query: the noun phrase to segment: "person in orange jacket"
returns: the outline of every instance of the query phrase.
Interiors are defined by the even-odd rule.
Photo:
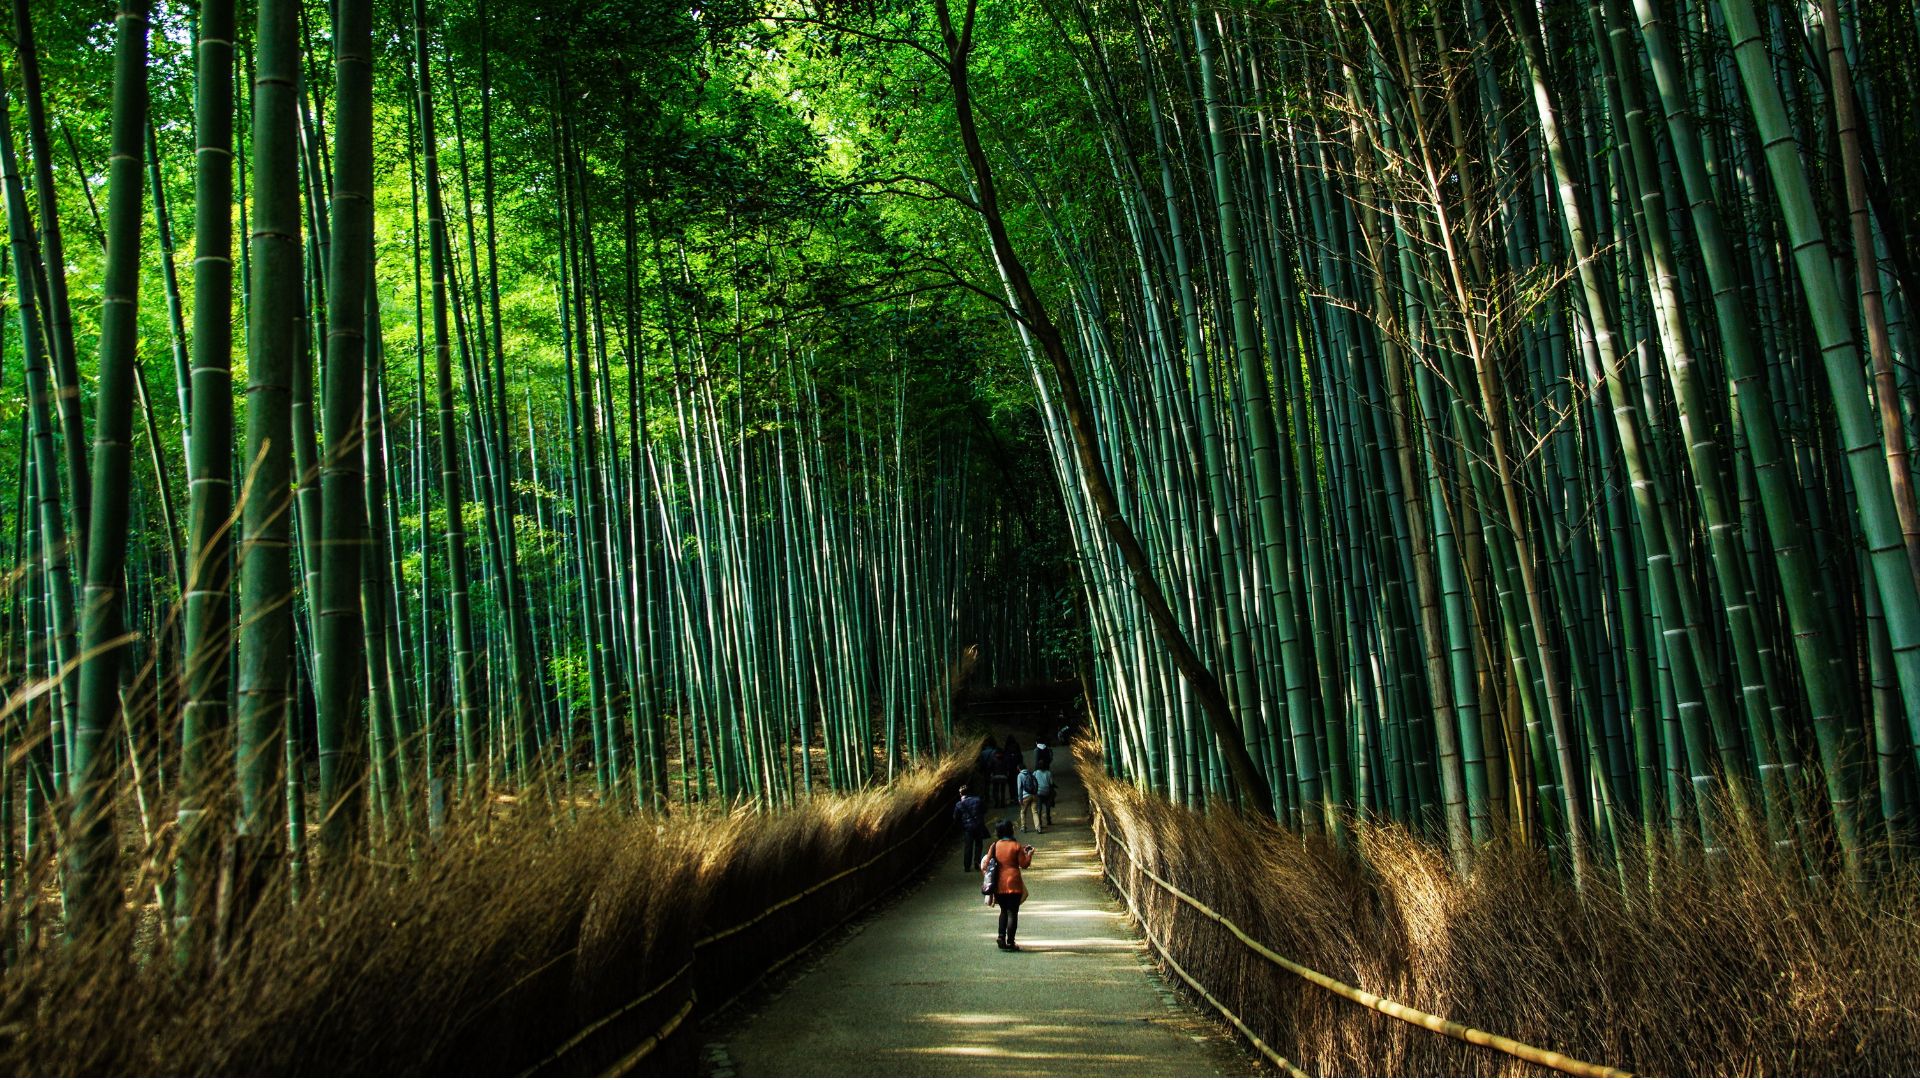
[[[998,866],[992,897],[1000,909],[999,920],[998,947],[1004,951],[1019,951],[1016,941],[1019,909],[1028,893],[1020,870],[1031,866],[1034,849],[1031,845],[1022,845],[1015,837],[1014,824],[1003,819],[998,823],[996,840],[987,854],[982,857],[981,868],[983,872],[994,865]]]

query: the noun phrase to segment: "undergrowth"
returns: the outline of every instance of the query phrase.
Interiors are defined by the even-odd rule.
[[[0,1070],[16,1074],[495,1074],[599,1072],[614,1066],[675,1020],[698,990],[698,1015],[751,983],[772,964],[910,874],[943,838],[943,813],[957,770],[950,762],[908,771],[889,787],[856,794],[818,796],[784,812],[660,818],[595,810],[506,812],[450,829],[408,856],[356,856],[348,865],[322,869],[303,901],[290,905],[283,887],[266,895],[230,958],[206,972],[185,974],[164,953],[141,962],[130,947],[141,912],[131,903],[117,932],[96,943],[44,947],[19,957],[0,979]],[[643,1074],[681,1074],[695,1041],[692,1020],[632,1068]],[[696,955],[695,942],[890,849],[875,865],[818,889]]]
[[[1491,1032],[1591,1062],[1649,1075],[1778,1074],[1813,1075],[1910,1075],[1920,1061],[1920,879],[1909,865],[1860,891],[1772,859],[1764,836],[1729,841],[1724,859],[1662,857],[1655,867],[1599,879],[1580,896],[1550,874],[1545,854],[1515,842],[1497,842],[1476,851],[1469,874],[1456,876],[1439,848],[1395,825],[1368,825],[1344,851],[1322,836],[1284,833],[1230,814],[1205,814],[1168,803],[1088,767],[1082,774],[1112,836],[1123,838],[1140,859],[1283,956],[1359,988]],[[1382,1015],[1287,973],[1132,869],[1116,844],[1103,840],[1102,857],[1151,935],[1271,1046],[1310,1073],[1329,1075],[1557,1075],[1532,1064]]]

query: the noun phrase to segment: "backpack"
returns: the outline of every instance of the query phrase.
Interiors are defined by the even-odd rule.
[[[1017,788],[1019,796],[1023,799],[1039,795],[1037,780],[1031,772],[1023,770],[1019,775]]]

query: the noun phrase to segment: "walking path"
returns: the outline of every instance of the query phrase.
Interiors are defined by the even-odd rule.
[[[978,870],[961,871],[957,845],[942,857],[930,877],[815,962],[753,1015],[738,1019],[707,1048],[706,1064],[713,1075],[766,1076],[1251,1076],[1255,1066],[1220,1029],[1175,998],[1152,968],[1145,945],[1132,935],[1123,910],[1106,892],[1094,847],[1085,795],[1065,749],[1056,754],[1055,771],[1062,785],[1053,828],[1021,839],[1036,846],[1033,868],[1025,872],[1031,896],[1020,911],[1019,953],[1003,953],[994,946],[998,910],[981,903]]]

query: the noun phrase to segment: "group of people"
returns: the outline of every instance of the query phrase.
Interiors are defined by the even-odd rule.
[[[963,871],[983,873],[982,892],[986,902],[1000,908],[997,947],[1004,951],[1020,951],[1016,941],[1019,908],[1028,894],[1021,871],[1031,866],[1035,848],[1018,840],[1014,822],[1003,818],[994,824],[992,845],[982,848],[989,835],[986,802],[967,785],[962,785],[952,815],[963,836]],[[1029,769],[1018,741],[1010,734],[1001,745],[987,738],[979,754],[979,768],[988,796],[997,810],[1011,800],[1019,803],[1020,827],[1042,832],[1052,824],[1057,791],[1052,772],[1052,751],[1045,742],[1035,743],[1033,765]]]
[[[1003,743],[997,745],[989,738],[985,740],[978,756],[977,767],[982,779],[982,785],[995,810],[1010,805],[1018,805],[1021,826],[1044,832],[1045,826],[1052,824],[1052,810],[1057,798],[1052,771],[1053,751],[1045,742],[1035,743],[1033,766],[1029,768],[1018,740],[1010,733]]]

